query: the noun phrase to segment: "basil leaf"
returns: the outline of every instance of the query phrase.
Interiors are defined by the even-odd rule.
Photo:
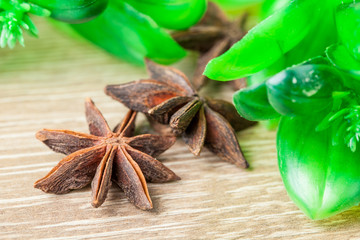
[[[317,114],[319,111],[330,110],[332,106],[332,96],[334,91],[340,91],[342,88],[340,83],[342,78],[341,77],[336,70],[329,66],[323,65],[301,65],[290,68],[279,73],[267,81],[266,84],[269,101],[270,103],[276,111],[283,115],[291,116],[300,115],[310,115]]]
[[[345,46],[337,44],[335,44],[331,46],[326,50],[326,55],[330,62],[347,76],[344,81],[346,86],[353,89],[354,90],[359,94],[360,94],[360,61],[356,61],[356,59],[352,57],[352,56]]]
[[[326,1],[319,4],[318,2],[309,0],[295,0],[285,7],[281,8],[252,29],[248,33],[242,40],[233,45],[233,47],[222,55],[210,61],[205,70],[205,75],[212,79],[223,81],[231,80],[251,75],[256,73],[271,66],[282,57],[286,60],[285,67],[300,63],[309,58],[322,54],[325,48],[336,41],[336,35],[332,34],[336,30],[334,18],[325,16],[332,16],[335,6],[339,3],[336,1]],[[267,71],[273,71],[272,69]]]
[[[248,86],[252,86],[253,84],[262,83],[264,82],[271,77],[280,72],[284,69],[286,68],[286,61],[285,57],[281,57],[274,63],[270,66],[248,77],[247,76],[247,80]]]
[[[227,10],[233,10],[239,8],[241,8],[257,4],[261,3],[265,0],[214,0],[212,1],[220,5],[221,7],[226,9]]]
[[[236,79],[253,74],[269,66],[283,56],[287,52],[296,46],[309,32],[320,17],[320,13],[323,12],[324,4],[319,4],[315,1],[311,0],[294,0],[288,6],[276,12],[249,31],[247,35],[241,40],[232,46],[232,48],[222,55],[210,61],[207,66],[204,74],[209,78],[223,81]]]
[[[360,60],[360,30],[359,32],[360,26],[360,3],[353,1],[347,1],[352,3],[347,4],[343,4],[339,6],[336,12],[336,21],[337,25],[338,35],[344,46],[348,49],[355,59]]]
[[[72,23],[76,23],[85,22],[90,20],[94,18],[104,11],[108,3],[108,0],[45,0],[47,1],[41,0],[29,0],[29,2],[33,3],[46,9],[51,12],[51,17],[60,21]]]
[[[256,121],[267,120],[277,118],[280,116],[273,108],[268,101],[265,83],[259,85],[250,87],[237,91],[233,96],[234,104],[239,114],[243,117],[247,119],[252,121]]]
[[[265,0],[263,4],[262,5],[261,14],[263,19],[267,18],[275,12],[287,6],[291,2],[288,0]]]
[[[145,56],[159,63],[166,64],[172,63],[180,59],[186,55],[186,51],[178,45],[165,30],[161,29],[151,18],[139,12],[127,3],[120,1],[110,1],[106,10],[98,17],[91,21],[84,23],[71,25],[78,33],[90,41],[109,52],[127,61],[142,65]]]
[[[163,27],[170,29],[174,29],[179,30],[188,28],[193,25],[197,23],[201,18],[205,12],[207,3],[206,0],[127,0],[127,2],[139,11],[149,16],[158,24]]]
[[[359,149],[352,153],[351,149],[344,144],[332,145],[332,132],[339,129],[339,125],[332,125],[329,129],[319,132],[314,131],[316,126],[322,117],[320,113],[319,116],[314,118],[302,117],[282,117],[277,136],[278,158],[280,172],[287,191],[290,197],[303,212],[312,219],[322,219],[331,216],[348,209],[353,206],[358,205],[360,201],[360,164],[359,166],[360,153]]]
[[[323,55],[327,47],[337,42],[338,40],[337,35],[333,33],[336,32],[336,26],[335,21],[333,17],[321,17],[321,19],[309,32],[302,41],[287,53],[285,54],[286,62],[286,68],[300,63],[314,57]],[[323,15],[333,15],[333,10],[329,7],[325,10],[323,10]]]

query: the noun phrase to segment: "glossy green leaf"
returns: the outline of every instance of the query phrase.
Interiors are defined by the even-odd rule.
[[[360,76],[360,61],[358,61],[354,58],[352,56],[345,46],[339,44],[335,44],[326,49],[326,55],[328,59],[329,59],[331,63],[339,69],[346,71],[350,71],[354,73],[355,74]]]
[[[323,55],[327,47],[337,42],[336,27],[335,20],[333,16],[335,7],[330,4],[331,0],[327,0],[323,5],[325,9],[321,9],[322,15],[317,22],[300,43],[284,55],[285,60],[286,58],[285,66],[288,67],[298,64],[310,58],[313,58],[317,56]],[[312,19],[315,21],[317,19]]]
[[[250,87],[237,91],[233,96],[233,101],[237,110],[240,115],[249,120],[254,121],[268,120],[280,117],[280,116],[273,108],[268,101],[265,83],[259,85]]]
[[[328,64],[327,59],[321,56],[328,46],[336,42],[336,37],[333,33],[335,30],[335,24],[333,20],[328,21],[324,20],[325,23],[315,29],[311,30],[311,31],[300,43],[287,53],[285,54],[274,63],[268,67],[248,77],[250,82],[258,81],[264,81],[269,78],[273,76],[283,70],[294,65],[301,64],[304,62],[315,61],[313,64]],[[306,51],[302,50],[306,48]]]
[[[45,0],[47,1],[41,0],[30,0],[30,2],[47,9],[51,11],[51,17],[58,20],[71,23],[79,23],[88,21],[94,18],[104,11],[108,3],[108,0]]]
[[[138,64],[143,64],[145,56],[159,63],[166,64],[172,63],[180,59],[186,55],[185,50],[180,47],[171,37],[168,33],[157,25],[152,19],[136,10],[127,3],[120,1],[115,2],[111,1],[105,11],[98,17],[91,21],[85,23],[71,25],[75,30],[84,37],[107,51],[125,60]]]
[[[351,55],[345,46],[337,44],[331,46],[326,50],[326,54],[331,63],[340,70],[346,75],[345,80],[345,85],[350,88],[354,90],[359,94],[360,94],[360,61],[358,61],[354,58]]]
[[[323,6],[312,0],[294,0],[291,4],[267,18],[255,27],[249,31],[247,35],[240,41],[233,45],[231,49],[222,55],[210,61],[205,70],[205,75],[212,79],[219,80],[232,80],[253,74],[271,65],[293,48],[307,35],[319,18],[322,12]]]
[[[360,203],[360,167],[359,163],[360,155],[360,150],[353,152],[344,144],[332,146],[332,132],[338,130],[339,125],[333,125],[328,130],[324,131],[316,132],[315,129],[319,121],[323,116],[319,115],[317,118],[299,117],[283,117],[280,123],[277,138],[279,167],[281,175],[287,191],[290,197],[307,216],[313,219],[322,219],[334,215]]]
[[[214,2],[226,10],[237,10],[241,9],[245,7],[261,4],[264,0],[213,0],[213,2]]]
[[[336,14],[336,21],[338,30],[338,34],[342,42],[348,49],[354,57],[358,60],[360,60],[360,2],[356,1],[356,2],[352,0],[350,4],[343,4],[338,7]]]
[[[316,56],[322,55],[327,47],[337,41],[337,36],[333,33],[337,31],[336,30],[335,22],[333,17],[328,17],[324,18],[319,18],[321,22],[312,27],[308,34],[296,46],[286,53],[274,63],[262,70],[254,74],[249,76],[253,82],[253,79],[264,79],[264,76],[268,78],[279,72],[284,69],[303,62],[310,58],[314,58]],[[279,0],[275,1],[268,1],[274,4],[280,4],[278,7],[286,2],[290,2],[290,0],[283,1]],[[332,12],[330,7],[328,5],[327,10],[322,10],[326,16],[331,16]],[[265,1],[264,5],[267,3]]]
[[[193,25],[197,23],[201,18],[205,12],[206,8],[207,2],[206,0],[127,0],[126,2],[133,6],[137,10],[149,16],[158,24],[163,27],[170,29],[174,29],[179,30],[188,28]],[[120,1],[122,0],[115,0]]]
[[[284,7],[286,7],[289,3],[290,5],[291,0],[265,0],[263,4],[262,3],[262,8],[261,10],[262,14],[262,18],[264,19],[269,16],[273,14],[275,12],[279,10]]]
[[[283,115],[291,116],[300,115],[312,115],[318,112],[326,109],[330,110],[332,106],[332,97],[334,91],[341,91],[342,89],[341,85],[342,79],[338,72],[330,66],[322,65],[300,65],[288,69],[281,72],[269,79],[266,83],[269,101],[276,111]]]
[[[256,85],[264,82],[271,77],[280,72],[284,69],[286,68],[286,59],[283,57],[281,57],[274,63],[270,66],[254,74],[247,77],[247,82],[248,86]]]

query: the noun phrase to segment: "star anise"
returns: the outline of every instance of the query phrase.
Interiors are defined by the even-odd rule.
[[[214,3],[208,1],[208,6],[207,11],[202,19],[199,23],[188,29],[183,31],[177,31],[172,33],[172,37],[183,47],[189,50],[192,50],[200,52],[200,54],[195,71],[194,75],[192,79],[195,89],[200,89],[208,79],[203,73],[208,62],[215,57],[219,56],[231,47],[235,43],[239,41],[246,33],[244,26],[246,18],[246,14],[239,18],[233,21],[229,20],[224,12]],[[230,82],[235,89],[240,89],[246,87],[246,82],[244,78]]]
[[[116,85],[108,85],[105,90],[106,94],[119,101],[132,110],[145,113],[157,121],[163,124],[168,124],[176,135],[182,135],[183,139],[193,154],[199,155],[203,145],[223,159],[238,166],[246,168],[248,164],[243,155],[238,142],[234,129],[239,130],[246,128],[254,124],[240,117],[232,104],[226,101],[201,97],[193,87],[186,76],[177,69],[156,64],[146,59],[148,71],[151,79],[136,81],[124,84]]]
[[[104,202],[111,184],[111,180],[119,186],[124,192],[129,201],[139,208],[145,210],[152,208],[152,203],[147,187],[146,180],[150,182],[166,182],[180,179],[177,175],[153,157],[160,154],[174,144],[177,138],[169,136],[162,136],[146,134],[131,137],[134,130],[134,125],[136,116],[136,112],[130,110],[121,124],[118,125],[114,131],[111,131],[106,121],[91,99],[87,99],[85,104],[87,121],[89,126],[90,134],[87,134],[65,130],[51,130],[45,129],[37,132],[36,137],[54,151],[69,155],[63,159],[43,178],[35,182],[34,187],[47,192],[58,194],[66,193],[73,189],[79,189],[84,187],[91,182],[92,192],[92,205],[97,208]]]

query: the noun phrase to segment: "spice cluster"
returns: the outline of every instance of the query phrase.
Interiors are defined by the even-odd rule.
[[[251,126],[255,123],[241,118],[232,104],[223,100],[209,98],[202,96],[193,88],[191,83],[185,75],[175,68],[163,66],[147,60],[147,68],[151,78],[123,84],[106,86],[105,91],[109,96],[122,103],[130,109],[123,121],[111,130],[103,116],[90,99],[86,99],[85,108],[90,134],[81,133],[67,130],[57,130],[43,129],[36,134],[37,138],[53,150],[68,155],[43,178],[35,182],[35,187],[50,193],[60,194],[84,187],[91,183],[92,193],[92,205],[97,208],[104,202],[110,187],[113,182],[123,191],[130,202],[140,209],[147,210],[152,208],[152,203],[147,186],[147,182],[163,183],[180,179],[175,173],[155,158],[174,144],[177,137],[181,136],[191,152],[195,155],[199,155],[204,146],[224,160],[242,168],[247,168],[248,164],[241,150],[235,132]],[[144,134],[134,136],[136,112],[143,112],[155,126],[159,124],[168,125],[171,130],[162,135]]]

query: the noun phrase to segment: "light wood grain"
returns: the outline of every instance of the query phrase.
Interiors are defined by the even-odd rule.
[[[275,144],[275,132],[266,131],[262,126],[253,127],[239,134],[240,143],[251,165],[251,170],[243,170],[222,161],[205,149],[199,157],[194,157],[180,139],[175,146],[159,157],[163,162],[181,177],[181,181],[164,184],[148,184],[155,208],[148,212],[137,209],[129,203],[117,187],[112,187],[107,200],[98,210],[90,206],[90,187],[63,195],[52,195],[33,188],[34,181],[45,175],[63,156],[55,153],[34,138],[34,133],[41,128],[59,128],[87,132],[84,114],[84,98],[91,97],[104,114],[112,127],[124,116],[126,109],[121,104],[112,100],[103,93],[104,85],[129,81],[147,77],[144,69],[130,65],[104,53],[82,40],[75,40],[56,30],[50,24],[39,21],[40,39],[26,38],[27,47],[0,51],[0,239],[186,239],[360,239],[360,207],[355,207],[351,210],[327,220],[312,221],[302,214],[290,200],[285,191],[278,171]],[[190,57],[175,65],[189,74],[193,72],[194,58]],[[226,98],[231,98],[231,90],[225,86],[221,95]]]

